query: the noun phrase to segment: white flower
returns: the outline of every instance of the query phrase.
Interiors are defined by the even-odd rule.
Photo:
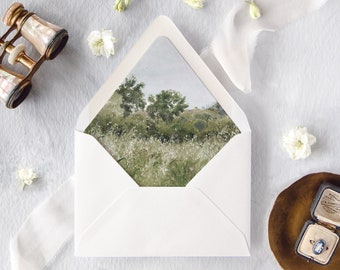
[[[185,3],[195,9],[199,9],[203,8],[204,4],[204,0],[184,0],[184,4]]]
[[[22,191],[26,185],[32,185],[32,184],[38,177],[38,176],[33,170],[33,169],[24,168],[19,170],[18,169],[17,175],[20,181],[21,187]]]
[[[102,55],[107,57],[107,59],[110,55],[114,55],[115,51],[114,50],[114,44],[116,40],[112,35],[112,30],[103,30],[101,31],[92,31],[88,37],[87,39],[88,41],[89,46],[93,54],[93,55],[98,56]]]
[[[246,1],[249,5],[249,14],[252,19],[257,19],[261,17],[261,12],[259,7],[255,4],[254,0],[250,0],[252,1]]]
[[[290,130],[288,133],[283,135],[283,141],[282,139],[283,146],[289,154],[290,158],[294,160],[303,159],[307,158],[311,153],[311,146],[316,142],[316,138],[311,134],[308,133],[306,127],[297,127],[297,128]]]
[[[130,2],[130,0],[116,0],[114,6],[114,10],[119,11],[117,12],[122,12],[129,6]]]

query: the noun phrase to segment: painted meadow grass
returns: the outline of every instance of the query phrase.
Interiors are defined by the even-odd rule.
[[[119,87],[104,107],[87,128],[85,132],[95,137],[112,156],[140,186],[185,186],[225,145],[231,138],[240,132],[233,122],[216,101],[203,107],[194,107],[187,102],[186,97],[176,90],[171,89],[159,91],[146,97],[144,91],[145,83],[140,81],[132,74]]]

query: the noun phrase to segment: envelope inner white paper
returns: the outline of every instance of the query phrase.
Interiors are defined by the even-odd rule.
[[[151,46],[121,84],[114,92],[112,96],[86,129],[85,132],[96,138],[100,143],[139,186],[178,187],[185,186],[228,142],[231,138],[240,133],[238,128],[172,44],[166,37],[159,37]]]

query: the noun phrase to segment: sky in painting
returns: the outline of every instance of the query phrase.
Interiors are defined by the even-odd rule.
[[[216,101],[209,91],[200,80],[170,41],[164,37],[160,37],[150,47],[130,73],[136,76],[138,82],[144,82],[145,86],[143,91],[147,99],[149,95],[154,95],[161,92],[161,90],[168,90],[170,89],[178,91],[185,97],[190,109],[196,107],[200,108],[204,108],[211,105],[216,102]]]

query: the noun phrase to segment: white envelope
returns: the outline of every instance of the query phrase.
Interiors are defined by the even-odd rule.
[[[144,256],[250,256],[250,205],[251,183],[251,132],[245,115],[171,21],[166,17],[162,16],[157,18],[86,107],[79,117],[75,134],[75,255],[80,256],[103,256],[107,257]],[[139,187],[136,183],[93,137],[83,132],[91,122],[146,51],[158,37],[165,37],[169,39],[204,84],[210,91],[238,127],[241,133],[233,137],[211,161],[184,187]]]

